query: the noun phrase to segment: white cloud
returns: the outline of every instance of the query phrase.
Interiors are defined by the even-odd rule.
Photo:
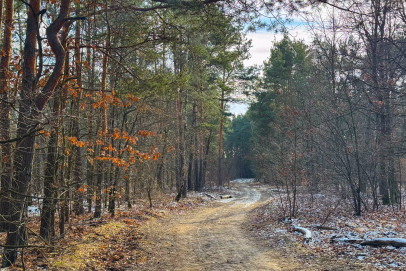
[[[250,48],[250,52],[251,56],[250,58],[244,61],[244,65],[247,66],[258,65],[262,65],[264,61],[268,58],[270,53],[270,49],[275,41],[276,34],[271,32],[257,32],[253,33],[248,33],[246,37],[252,41],[252,47]]]
[[[229,110],[232,114],[237,115],[242,115],[246,113],[248,109],[249,105],[245,103],[238,103],[230,102],[229,105]]]
[[[284,34],[268,31],[270,32],[260,31],[262,32],[248,33],[247,36],[248,39],[252,40],[252,46],[250,49],[251,58],[244,61],[244,66],[261,65],[269,58],[270,54],[270,50],[275,42],[282,40]],[[304,24],[295,24],[295,26],[289,26],[289,35],[292,40],[299,40],[309,44],[312,42],[313,33],[306,28],[308,27]],[[248,104],[244,103],[230,103],[230,112],[236,115],[243,114],[248,110]]]
[[[262,65],[265,60],[267,60],[270,54],[270,50],[272,46],[275,42],[280,41],[283,37],[283,33],[276,33],[271,31],[269,32],[262,32],[248,33],[246,37],[252,41],[252,46],[250,49],[251,58],[244,61],[244,66]],[[301,40],[308,44],[312,41],[312,34],[305,25],[298,25],[289,29],[289,35],[291,39],[296,40]]]

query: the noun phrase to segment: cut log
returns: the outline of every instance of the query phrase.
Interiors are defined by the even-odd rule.
[[[306,241],[312,239],[312,233],[309,229],[302,227],[297,226],[293,226],[293,229],[298,232],[302,233],[304,236],[304,240]]]
[[[402,238],[374,238],[376,239],[368,240],[367,240],[361,243],[361,245],[366,246],[366,245],[371,246],[377,247],[388,246],[392,246],[397,248],[402,247],[406,247],[406,239]]]
[[[228,199],[233,197],[230,195],[220,195],[220,198],[223,199]]]

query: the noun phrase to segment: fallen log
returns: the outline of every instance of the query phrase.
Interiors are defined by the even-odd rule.
[[[220,198],[223,199],[228,199],[233,197],[230,195],[220,195]]]
[[[376,239],[368,240],[367,240],[361,243],[361,245],[366,246],[366,245],[371,246],[377,247],[388,246],[392,246],[397,248],[402,247],[406,247],[406,239],[402,238],[374,238]]]
[[[304,240],[307,241],[311,239],[312,239],[312,233],[309,229],[302,227],[297,226],[293,226],[294,231],[296,231],[302,233],[304,236]]]
[[[215,199],[215,197],[207,193],[205,193],[205,197],[206,196],[211,199]]]

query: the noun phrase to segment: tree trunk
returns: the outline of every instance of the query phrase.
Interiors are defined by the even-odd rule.
[[[10,90],[9,71],[9,67],[11,55],[12,35],[14,9],[13,0],[6,0],[6,14],[4,30],[3,45],[0,63],[0,140],[6,141],[10,139],[10,103],[9,94]],[[11,143],[3,143],[1,147],[0,158],[1,156],[1,168],[2,170],[0,180],[1,184],[0,197],[0,231],[7,231],[7,225],[6,221],[8,220],[9,210],[10,189],[12,178],[12,154]],[[0,10],[2,11],[3,1],[1,0]],[[2,15],[0,15],[0,25],[1,23],[1,19]]]
[[[194,158],[193,151],[192,149],[189,155],[188,167],[187,172],[187,186],[189,191],[192,191],[194,188],[194,186],[192,182],[192,175],[194,168],[193,170],[194,163],[193,163]]]
[[[94,218],[99,218],[101,217],[102,207],[102,196],[101,192],[102,188],[103,172],[104,171],[103,166],[103,162],[101,161],[97,161],[96,168],[97,172],[96,183],[96,192],[95,207]]]
[[[224,108],[224,104],[225,92],[223,88],[221,90],[221,96],[220,103],[221,101],[220,108],[220,121],[219,136],[218,155],[218,168],[217,183],[220,189],[223,185],[223,172],[222,168],[223,152],[223,125],[224,119],[223,121]]]
[[[4,0],[0,0],[0,29],[2,29],[3,15]],[[7,0],[6,1],[6,18],[7,16],[8,8],[7,4]],[[0,39],[1,37],[1,30],[0,32]],[[7,25],[7,22],[5,22],[5,25]],[[6,32],[6,31],[7,30],[3,31]],[[5,32],[4,35],[6,35]],[[6,19],[7,21],[7,18]]]
[[[88,213],[92,213],[92,206],[95,189],[96,186],[95,181],[95,165],[96,147],[92,147],[93,152],[91,156],[91,160],[87,162],[87,182],[88,188],[87,195]],[[93,51],[89,45],[87,51],[87,58],[91,64],[91,68],[88,72],[87,75],[89,79],[89,89],[95,89],[96,52],[93,48]],[[95,138],[94,133],[98,130],[94,128],[93,122],[95,118],[94,115],[94,110],[91,106],[87,116],[88,122],[88,136],[87,138],[89,142],[94,141]],[[95,36],[95,29],[90,29],[89,23],[87,30],[88,35],[87,38],[90,42],[91,38],[91,35]],[[95,23],[96,18],[93,16],[93,20]]]
[[[38,13],[40,8],[40,0],[35,0],[31,1],[31,9],[27,8],[27,18],[26,39],[24,45],[24,56],[23,73],[22,88],[20,96],[20,103],[17,132],[17,137],[22,139],[17,143],[14,157],[14,161],[13,177],[11,185],[11,195],[9,204],[10,220],[9,230],[7,234],[6,246],[3,253],[2,262],[2,267],[7,267],[14,263],[17,257],[17,248],[21,242],[22,238],[21,234],[23,226],[22,220],[23,216],[25,197],[31,177],[31,172],[35,138],[32,132],[38,127],[37,116],[37,112],[32,97],[35,87],[36,55],[36,44],[37,38],[36,34],[38,21],[36,17],[33,13]]]
[[[185,124],[183,118],[184,111],[183,108],[184,105],[183,100],[183,88],[179,86],[175,103],[176,111],[177,130],[176,153],[175,168],[176,176],[176,186],[178,194],[182,194],[182,198],[187,196],[187,181],[186,177],[187,173],[187,167],[185,153]],[[175,74],[179,74],[183,70],[183,66],[185,62],[183,52],[182,52],[176,48],[174,50],[174,66]]]
[[[114,217],[115,213],[115,209],[117,196],[117,192],[116,188],[118,179],[119,181],[120,170],[118,166],[117,165],[114,172],[113,183],[109,190],[109,203],[108,210],[112,217]]]
[[[193,176],[190,177],[191,179],[191,188],[193,184],[193,188],[196,192],[200,190],[199,183],[199,156],[200,150],[198,137],[197,122],[197,118],[198,110],[197,101],[195,100],[193,104],[192,118],[193,138],[193,155],[190,159],[190,163],[193,167]],[[192,181],[193,178],[194,181]]]
[[[25,242],[24,237],[25,235],[24,210],[28,189],[31,179],[31,172],[33,159],[35,138],[35,132],[39,124],[38,120],[39,114],[52,94],[61,77],[65,56],[65,51],[60,42],[58,35],[60,29],[64,26],[69,9],[70,0],[62,0],[59,13],[57,19],[48,26],[46,30],[46,34],[48,42],[55,57],[55,63],[54,68],[50,76],[41,92],[36,95],[36,77],[41,74],[36,74],[36,48],[38,25],[38,14],[41,5],[39,0],[32,0],[27,8],[27,18],[26,38],[24,46],[24,58],[22,87],[19,99],[19,113],[17,125],[17,136],[20,140],[17,143],[14,157],[13,178],[11,188],[10,213],[10,224],[2,259],[2,267],[7,267],[14,263],[17,257],[17,250],[20,245]]]
[[[95,209],[94,218],[100,218],[102,210],[102,182],[104,173],[103,163],[100,159],[97,162],[97,169],[96,192],[96,204]],[[106,81],[107,77],[108,57],[108,53],[110,45],[110,30],[108,29],[106,44],[107,52],[104,54],[102,66],[102,78],[101,82],[102,90],[101,88],[103,102],[105,101],[106,95]],[[107,105],[103,104],[101,108],[102,124],[101,136],[103,142],[106,142],[107,126]],[[99,148],[99,157],[101,154],[101,148]]]
[[[72,127],[73,125],[73,136],[78,140],[80,140],[80,127],[79,123],[80,119],[80,101],[82,93],[83,88],[82,83],[82,66],[80,46],[81,42],[80,39],[81,29],[81,25],[78,21],[76,25],[75,38],[75,55],[76,79],[78,88],[77,90],[77,95],[74,99],[74,113]],[[83,186],[82,175],[81,146],[74,146],[73,149],[74,159],[75,163],[74,168],[74,181],[75,185],[73,210],[76,215],[80,215],[84,213],[83,202],[83,190],[80,188]],[[76,13],[77,15],[80,8],[76,7]]]
[[[59,123],[58,119],[60,107],[60,97],[54,97],[53,112],[57,117],[53,124],[51,128],[50,138],[48,143],[47,152],[47,160],[45,166],[44,189],[44,193],[43,206],[41,211],[41,215],[40,236],[46,240],[48,240],[53,237],[51,233],[54,226],[52,222],[55,212],[55,189],[57,186],[57,174],[58,164],[57,159],[58,129]]]
[[[53,98],[53,105],[52,112],[54,119],[51,123],[51,130],[47,150],[47,159],[45,165],[44,188],[44,197],[41,215],[40,236],[46,240],[50,240],[55,234],[54,226],[57,200],[57,190],[58,184],[57,173],[59,164],[57,159],[58,153],[59,127],[63,124],[60,116],[63,110],[66,99],[67,88],[65,85],[61,84],[58,92],[56,92]],[[64,70],[64,79],[67,79],[69,72],[69,53],[67,52],[65,57]],[[68,28],[65,28],[61,36],[61,41],[66,51],[66,41],[68,33]]]

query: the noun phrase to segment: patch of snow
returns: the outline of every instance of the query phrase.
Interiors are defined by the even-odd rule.
[[[386,231],[388,232],[384,232],[383,234],[388,237],[396,236],[400,234],[399,233],[392,231]]]
[[[307,239],[312,239],[312,232],[306,228],[298,226],[294,226],[295,231],[298,231],[302,233],[303,235],[304,233],[304,238]]]
[[[271,192],[280,193],[285,193],[285,190],[276,188],[271,188],[270,190]]]
[[[254,182],[255,179],[251,178],[249,179],[236,179],[231,182],[240,183],[249,183]]]
[[[377,231],[369,231],[365,233],[363,237],[365,239],[369,239],[374,238],[380,235],[381,235],[381,233]]]
[[[226,198],[228,199],[223,199],[219,200],[219,202],[226,203],[230,202],[235,200],[235,198]]]
[[[28,206],[27,211],[29,216],[39,216],[40,214],[40,208],[36,206]]]
[[[389,265],[389,266],[394,267],[399,267],[401,266],[397,263],[395,262],[390,264]]]
[[[361,249],[362,251],[363,247],[363,246],[359,244],[355,243],[357,244],[352,244],[353,247],[357,249]]]
[[[287,230],[283,230],[283,229],[276,228],[274,231],[275,233],[279,233],[286,234],[287,232]]]
[[[244,200],[243,198],[244,207],[247,207],[253,204],[254,204],[259,201],[261,197],[261,193],[259,191],[255,190],[249,190],[247,197]]]
[[[170,202],[167,206],[168,207],[177,207],[179,204],[178,203],[173,201],[174,202]]]
[[[322,194],[318,193],[320,194],[314,194],[313,197],[318,198],[325,198],[325,196],[326,195]]]

